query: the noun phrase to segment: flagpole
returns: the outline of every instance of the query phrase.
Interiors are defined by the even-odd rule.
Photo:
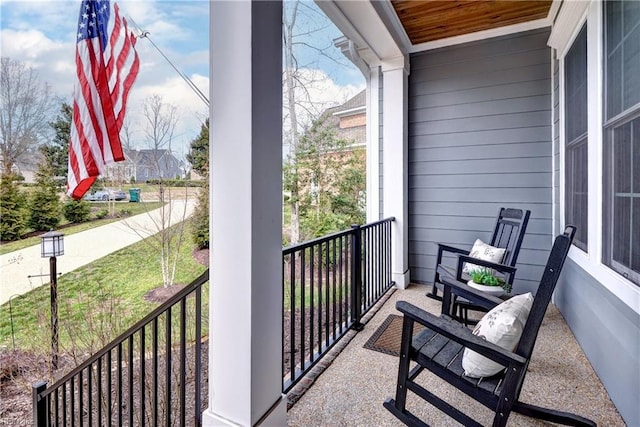
[[[148,40],[152,45],[172,67],[178,74],[205,104],[209,108],[209,100],[199,89],[192,81],[192,80],[177,68],[174,64],[161,50],[150,38],[150,33],[141,29],[133,19],[129,16],[128,18],[131,22],[138,30],[141,34],[137,38],[144,38]]]

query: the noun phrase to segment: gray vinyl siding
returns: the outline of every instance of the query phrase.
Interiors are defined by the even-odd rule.
[[[514,291],[536,290],[551,244],[552,209],[551,54],[547,44],[549,31],[544,29],[444,48],[412,55],[409,88],[409,264],[412,282],[432,284],[438,242],[469,248],[477,237],[489,241],[498,210],[501,206],[530,209],[532,214],[519,258]]]
[[[553,138],[554,142],[553,159],[554,187],[554,226],[555,234],[559,234],[561,232],[560,227],[561,222],[560,215],[560,188],[559,184],[560,180],[560,159],[559,116],[560,112],[559,107],[559,62],[555,57],[552,59],[553,69],[553,101]]]
[[[638,396],[640,396],[640,363],[639,359],[640,339],[640,315],[618,298],[570,259],[565,262],[562,274],[554,295],[554,301],[572,331],[615,405],[628,426],[640,426],[640,411],[638,407]]]
[[[383,160],[383,149],[384,145],[383,130],[383,88],[384,82],[383,73],[379,71],[379,94],[378,92],[379,98],[379,207],[380,219],[384,218],[383,193],[384,193],[383,184],[383,167],[384,169]]]

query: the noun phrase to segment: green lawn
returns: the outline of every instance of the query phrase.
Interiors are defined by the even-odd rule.
[[[152,310],[159,304],[145,301],[143,297],[149,291],[162,285],[158,251],[142,241],[60,277],[58,283],[58,301],[60,348],[64,352],[72,343],[94,350],[101,347]],[[16,298],[0,307],[0,348],[12,348],[14,340],[18,349],[48,352],[50,342],[50,287],[45,285],[25,295]],[[188,284],[207,268],[194,260],[192,253],[193,247],[187,235],[180,251],[175,283]],[[207,283],[203,297],[204,306],[208,302]],[[203,313],[208,313],[208,308],[203,307]],[[12,314],[13,328],[10,319]]]
[[[100,219],[65,227],[58,230],[67,235],[77,233],[92,228],[107,224],[121,219],[125,216],[131,216],[157,209],[161,206],[161,202],[130,203],[128,202],[116,202],[115,207],[115,213],[121,216]],[[3,243],[0,247],[0,255],[4,254],[35,245],[40,244],[41,238],[38,236],[33,236],[16,241]],[[107,202],[90,202],[92,209],[107,209]],[[63,226],[69,224],[66,220],[59,225]],[[126,210],[126,215],[123,214]]]

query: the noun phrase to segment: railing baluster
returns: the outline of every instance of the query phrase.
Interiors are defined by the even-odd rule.
[[[300,304],[300,320],[301,326],[300,331],[300,365],[304,370],[305,362],[306,329],[306,305],[305,301],[306,293],[306,249],[302,249],[301,254],[301,262],[300,271],[301,269]],[[291,372],[296,372],[295,365],[292,365]],[[295,317],[295,310],[294,315]]]
[[[76,413],[75,408],[75,380],[76,376],[71,379],[70,386],[70,411],[71,427],[75,427],[75,417]],[[80,379],[82,375],[82,371],[80,371]]]
[[[122,403],[123,397],[122,391],[123,391],[122,365],[122,356],[123,358],[122,349],[122,343],[119,343],[117,347],[117,380],[118,386],[117,395],[118,409],[117,413],[118,425],[121,426],[123,425],[123,413],[122,409],[123,407]]]
[[[140,330],[139,350],[140,360],[139,364],[140,380],[139,382],[140,386],[140,419],[139,426],[144,427],[146,420],[145,397],[146,386],[145,385],[146,372],[145,371],[146,368],[145,363],[146,356],[145,345],[145,330],[144,325]]]
[[[184,374],[186,371],[186,297],[180,301],[180,322],[179,326],[180,332],[180,373]],[[180,399],[180,425],[185,427],[186,421],[186,388],[185,379],[183,376],[180,385],[179,393]]]
[[[67,390],[66,383],[63,383],[62,387],[63,403],[62,401],[63,411],[63,425],[66,427],[67,425],[67,397],[66,399]]]
[[[200,426],[201,422],[201,415],[202,411],[201,406],[201,377],[200,373],[202,372],[201,366],[202,348],[201,350],[202,340],[202,308],[202,290],[199,286],[195,291],[195,307],[196,311],[195,324],[195,383],[194,423],[193,426]]]
[[[315,302],[314,298],[315,292],[314,280],[315,272],[315,267],[314,260],[315,262],[314,247],[312,246],[308,249],[310,249],[310,287],[309,291],[310,295],[310,302],[309,313],[310,311],[309,322],[310,333],[309,342],[309,359],[313,362],[314,348],[314,310]],[[304,369],[305,366],[303,362],[302,368]],[[305,304],[304,300],[301,304]]]
[[[55,391],[54,404],[55,408],[54,409],[54,413],[55,425],[59,425],[59,421],[60,417],[59,412],[59,406],[60,404],[59,399],[60,389],[56,389]]]
[[[98,426],[102,426],[102,403],[101,405],[102,397],[102,358],[98,358],[96,367],[97,371],[97,382],[96,387],[97,391],[96,395],[97,395],[96,401],[97,411],[97,422]]]
[[[332,293],[333,297],[332,306],[332,329],[333,331],[332,336],[334,341],[336,339],[337,319],[336,320],[337,314],[337,284],[336,280],[337,276],[337,263],[336,240],[332,240],[333,250],[331,258],[332,266],[332,274],[333,280]]]
[[[330,250],[329,241],[327,241],[325,245],[326,246],[325,261],[325,300],[324,304],[325,312],[325,347],[329,347],[330,341],[330,324],[329,320],[330,310],[330,277],[329,270],[330,266],[329,257]]]
[[[93,389],[93,382],[92,373],[93,375],[92,365],[90,364],[87,368],[87,397],[86,395],[87,403],[87,413],[88,423],[89,427],[93,426],[92,425],[92,416],[91,418],[93,407],[92,403]],[[80,416],[79,423],[80,427],[82,427],[84,424],[82,409],[83,405],[80,402]],[[79,389],[82,397],[83,384],[80,380]]]
[[[83,425],[84,398],[83,392],[84,382],[83,377],[83,373],[81,370],[78,376],[78,415],[79,413],[78,422],[80,427],[84,426]],[[71,425],[74,425],[73,421]]]
[[[317,352],[314,352],[314,357],[322,351],[322,335],[323,327],[322,329],[323,301],[324,296],[323,293],[323,248],[322,244],[317,244],[318,252],[318,285],[317,294],[318,298],[317,305],[317,324],[318,328],[317,341]]]
[[[165,360],[165,409],[165,424],[169,427],[171,424],[171,393],[170,395],[171,387],[171,366],[172,362],[171,357],[171,307],[166,312],[166,324]]]
[[[153,403],[152,408],[152,425],[157,427],[158,423],[158,319],[157,317],[153,319],[152,326],[152,383],[153,381],[152,388]]]
[[[107,381],[105,402],[107,411],[106,416],[106,425],[111,425],[112,419],[112,405],[111,401],[112,391],[112,352],[113,351],[109,350],[106,355],[106,362],[107,370],[106,368]]]
[[[133,334],[128,337],[128,397],[129,395],[128,404],[128,410],[129,426],[132,427],[134,426],[134,417],[135,413],[134,408],[134,367],[134,345]]]

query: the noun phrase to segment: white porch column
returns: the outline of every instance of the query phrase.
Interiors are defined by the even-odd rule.
[[[282,5],[280,1],[226,2],[211,1],[210,6],[211,84],[210,148],[211,180],[211,262],[209,346],[209,393],[208,408],[203,414],[203,425],[208,426],[286,426],[286,404],[282,397],[281,350],[282,295],[281,272],[281,186],[282,138],[281,27]]]
[[[395,59],[382,61],[383,84],[383,132],[383,211],[385,217],[394,216],[392,248],[392,275],[397,287],[403,289],[409,284],[408,253],[408,110],[407,106],[408,98],[408,84],[409,62],[407,57],[400,57]]]

